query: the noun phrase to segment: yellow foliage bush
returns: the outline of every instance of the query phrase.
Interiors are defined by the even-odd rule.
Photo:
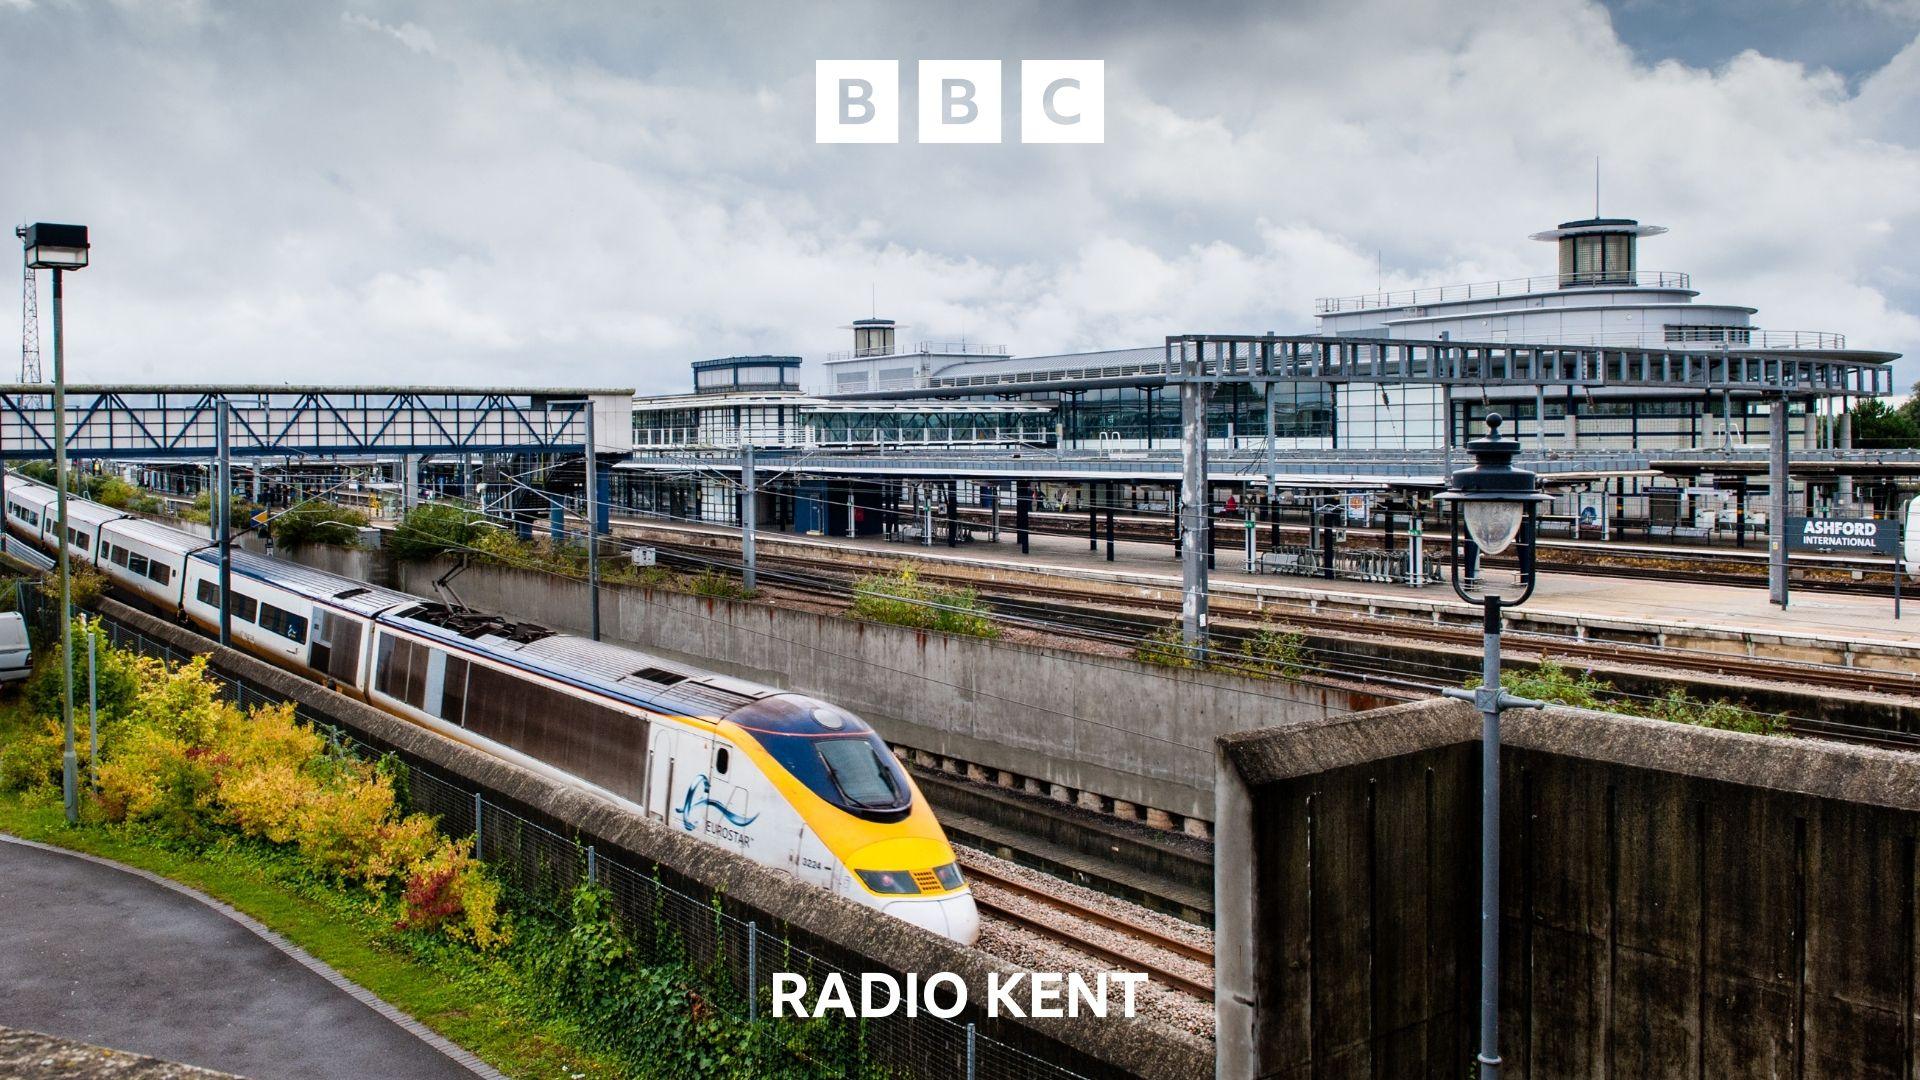
[[[126,718],[130,727],[148,727],[167,733],[189,746],[204,747],[210,743],[223,721],[239,720],[238,710],[218,698],[218,686],[206,674],[206,656],[202,655],[185,664],[159,673],[155,679],[144,684]]]
[[[499,884],[471,854],[470,842],[440,838],[433,817],[402,813],[392,778],[373,764],[338,754],[321,734],[297,719],[291,704],[243,710],[221,699],[202,657],[170,669],[154,660],[127,664],[139,685],[122,717],[103,726],[98,799],[109,821],[149,823],[177,834],[198,837],[220,826],[274,844],[292,844],[306,860],[379,896],[400,890],[403,927],[436,930],[485,950],[509,940]],[[62,749],[61,726],[53,723],[0,749],[0,782],[23,788],[57,783]]]
[[[400,927],[408,929],[441,929],[456,940],[465,941],[485,952],[509,941],[512,933],[500,913],[501,886],[471,854],[471,840],[442,839],[430,855],[416,863],[408,878]]]
[[[299,768],[282,762],[270,762],[239,770],[224,779],[219,788],[219,798],[232,823],[246,835],[260,837],[274,843],[289,843],[295,838],[297,822],[301,819],[313,783]]]

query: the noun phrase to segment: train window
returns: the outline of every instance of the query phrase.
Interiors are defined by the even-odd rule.
[[[130,554],[127,548],[115,546],[112,555],[112,561],[118,565],[124,567],[128,566]]]
[[[306,639],[306,619],[269,604],[261,604],[259,625],[270,632],[299,643],[304,643]]]
[[[870,738],[824,738],[816,741],[816,749],[827,770],[829,778],[846,800],[864,809],[892,809],[902,801],[904,793]]]
[[[440,713],[440,717],[456,724],[464,723],[467,687],[470,664],[465,659],[449,655],[446,660],[443,677]]]
[[[331,621],[330,637],[331,653],[326,669],[334,678],[351,683],[357,681],[362,639],[362,626],[349,620],[335,615]]]
[[[217,607],[219,603],[219,587],[214,581],[204,579],[198,582],[196,590],[196,598],[200,603],[213,607]]]
[[[728,772],[730,761],[730,750],[725,747],[717,747],[714,756],[714,771],[716,775],[725,776]]]
[[[150,560],[146,574],[151,579],[164,586],[170,583],[171,567],[156,561]]]
[[[381,692],[416,708],[423,704],[427,661],[427,649],[413,642],[384,633],[380,639],[377,687]]]
[[[129,554],[127,567],[131,573],[146,576],[149,564],[147,557],[137,552]]]

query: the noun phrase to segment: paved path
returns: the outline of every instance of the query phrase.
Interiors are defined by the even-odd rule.
[[[113,864],[0,836],[0,1023],[254,1078],[473,1080],[476,1072],[441,1049],[462,1053],[409,1020],[404,1026],[375,1008],[387,1008],[304,953],[269,941],[220,904]]]

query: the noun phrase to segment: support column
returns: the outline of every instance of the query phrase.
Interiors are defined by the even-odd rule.
[[[1207,383],[1185,380],[1179,384],[1182,424],[1182,475],[1181,494],[1186,542],[1182,549],[1183,589],[1181,622],[1182,638],[1196,661],[1205,659],[1208,630],[1208,560],[1210,555],[1208,535],[1209,501],[1207,487]],[[1203,365],[1196,362],[1190,375],[1199,376]]]
[[[1019,548],[1023,555],[1030,553],[1030,519],[1032,500],[1030,481],[1024,480],[1016,480],[1016,531]]]
[[[1088,512],[1089,546],[1090,552],[1097,551],[1099,546],[1098,535],[1098,505],[1096,496],[1098,489],[1096,481],[1088,481],[1086,498]]]
[[[1843,401],[1835,420],[1835,448],[1844,452],[1852,449],[1851,417],[1850,402]],[[1854,479],[1851,473],[1842,469],[1837,472],[1838,480],[1837,496],[1842,502],[1852,503],[1854,496]]]
[[[1442,385],[1442,411],[1443,415],[1442,448],[1442,483],[1451,478],[1452,470],[1454,435],[1454,405],[1452,393],[1452,387],[1450,383]]]
[[[216,404],[217,482],[210,504],[219,543],[219,616],[218,639],[222,646],[231,646],[231,517],[229,503],[231,484],[230,431],[229,403],[223,395]]]
[[[1722,448],[1730,450],[1733,444],[1734,434],[1734,428],[1732,420],[1732,393],[1729,389],[1722,392],[1721,398],[1722,416]]]
[[[418,486],[418,457],[411,454],[403,454],[401,459],[402,465],[401,485],[402,483],[401,510],[403,516],[414,507],[417,496]]]
[[[1576,398],[1574,388],[1569,387],[1565,405],[1565,449],[1569,452],[1576,452],[1579,447],[1579,423]]]
[[[605,500],[599,486],[602,479],[598,474],[593,402],[588,400],[584,413],[585,452],[583,459],[584,501],[583,510],[588,560],[588,578],[591,640],[601,640],[600,576],[598,563],[600,536],[605,530]]]
[[[946,487],[946,503],[945,508],[947,527],[947,544],[950,548],[957,547],[958,542],[957,529],[958,520],[957,515],[957,482],[949,482]]]
[[[1546,427],[1544,407],[1544,385],[1536,385],[1535,390],[1535,438],[1534,443],[1536,451],[1544,456],[1547,452],[1546,437]]]
[[[1787,540],[1788,489],[1790,481],[1789,456],[1788,401],[1782,395],[1771,403],[1770,429],[1770,455],[1769,566],[1770,602],[1785,607],[1788,603]]]
[[[1106,561],[1111,562],[1115,561],[1115,531],[1114,482],[1108,481],[1107,486],[1105,517],[1105,529]]]
[[[757,487],[753,446],[749,443],[743,443],[741,450],[741,481],[742,497],[741,510],[742,532],[743,583],[745,590],[752,591],[757,588],[756,538],[757,528]]]

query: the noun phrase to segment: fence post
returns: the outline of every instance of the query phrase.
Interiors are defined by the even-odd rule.
[[[597,883],[597,859],[594,845],[589,845],[586,850],[587,864],[587,879],[589,884]]]
[[[483,797],[482,792],[476,791],[474,795],[474,805],[473,809],[474,823],[474,856],[476,860],[482,860],[482,819]]]
[[[88,626],[87,640],[88,654],[88,722],[90,755],[89,760],[89,787],[98,790],[97,769],[97,760],[99,749],[97,718],[96,641],[93,630],[100,624],[97,616]]]
[[[747,988],[749,1000],[749,1022],[757,1022],[757,923],[750,920],[747,925]]]
[[[976,1024],[970,1021],[966,1026],[966,1080],[976,1080]]]

